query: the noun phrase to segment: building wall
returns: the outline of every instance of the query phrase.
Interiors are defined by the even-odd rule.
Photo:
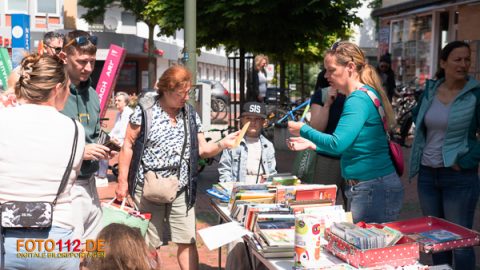
[[[459,6],[458,11],[459,12],[458,25],[457,39],[462,40],[480,40],[480,19],[478,18],[480,13],[480,3],[475,5],[467,5]]]
[[[413,0],[383,0],[382,3],[382,7],[385,7],[399,4],[412,1]]]
[[[65,29],[75,29],[77,28],[76,23],[76,18],[78,17],[77,10],[77,0],[69,0],[67,1],[63,1],[64,9],[64,15],[63,13],[64,19],[64,25]]]

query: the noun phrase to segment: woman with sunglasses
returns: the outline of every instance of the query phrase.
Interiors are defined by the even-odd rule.
[[[331,86],[347,96],[342,114],[338,124],[333,134],[326,134],[318,131],[309,126],[299,122],[289,122],[289,129],[292,134],[303,138],[291,138],[287,145],[293,150],[303,150],[308,148],[327,154],[340,156],[342,175],[346,182],[345,193],[355,222],[363,221],[381,223],[396,220],[400,212],[403,199],[403,186],[391,160],[387,138],[384,128],[384,123],[376,107],[367,92],[372,93],[376,100],[384,109],[386,116],[387,126],[392,126],[394,119],[392,108],[383,89],[381,81],[374,67],[366,63],[365,56],[359,47],[349,42],[340,42],[325,54],[324,64],[327,71],[325,75]]]
[[[157,95],[154,103],[150,106],[151,122],[143,152],[133,150],[142,129],[143,112],[141,107],[137,106],[130,119],[122,149],[119,156],[119,168],[118,185],[116,191],[116,199],[121,200],[126,197],[129,186],[128,181],[129,170],[131,163],[139,165],[133,190],[130,190],[130,194],[134,193],[134,200],[140,211],[152,213],[151,221],[147,232],[146,239],[151,248],[155,248],[160,257],[160,247],[170,240],[177,244],[178,248],[177,253],[178,262],[182,270],[191,269],[198,270],[198,254],[196,246],[196,225],[194,208],[198,173],[197,166],[199,157],[212,157],[218,154],[223,150],[232,148],[239,132],[228,135],[220,141],[207,143],[204,136],[199,116],[188,102],[190,95],[192,75],[189,70],[182,66],[173,66],[166,70],[157,82]],[[178,182],[177,194],[172,203],[164,203],[149,201],[144,195],[145,182],[144,172],[153,171],[165,178],[173,176],[177,176]],[[164,232],[165,226],[169,229],[171,236],[167,238]],[[162,168],[176,168],[167,170]]]

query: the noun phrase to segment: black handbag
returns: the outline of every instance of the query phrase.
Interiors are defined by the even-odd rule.
[[[77,147],[78,137],[78,127],[73,118],[72,120],[75,127],[75,133],[70,158],[55,198],[53,202],[37,201],[7,201],[0,205],[1,225],[2,229],[28,228],[31,229],[44,229],[52,227],[53,211],[59,195],[63,192],[68,181],[72,168]]]

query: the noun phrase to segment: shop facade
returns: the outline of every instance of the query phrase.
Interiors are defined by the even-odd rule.
[[[400,1],[384,0],[381,7],[373,11],[372,16],[379,16],[379,31],[378,38],[379,42],[378,51],[379,55],[389,52],[392,56],[392,68],[395,73],[397,83],[413,85],[417,87],[423,87],[426,79],[433,78],[439,64],[439,53],[446,44],[454,40],[464,40],[470,44],[472,51],[472,65],[469,73],[480,80],[480,64],[478,63],[480,55],[480,16],[480,1],[446,1],[438,0],[416,1]]]

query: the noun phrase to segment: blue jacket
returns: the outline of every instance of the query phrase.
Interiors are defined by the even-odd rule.
[[[450,167],[456,164],[465,169],[472,169],[477,168],[480,160],[480,144],[476,137],[476,133],[480,128],[480,83],[470,76],[465,86],[453,101],[448,118],[448,123],[444,141],[442,148],[443,161],[445,167]],[[430,107],[439,85],[445,80],[441,79],[436,81],[432,80],[428,80],[425,86],[425,90],[417,106],[413,111],[413,117],[416,127],[415,136],[411,152],[409,176],[411,178],[417,174],[420,166],[422,155],[426,142],[426,128],[424,122],[424,118],[426,113]]]
[[[248,153],[248,149],[246,145],[245,139],[242,139],[240,146],[233,149],[227,149],[223,151],[219,164],[218,169],[220,176],[219,182],[230,182],[228,181],[244,182],[246,178],[246,170]],[[275,151],[272,143],[262,135],[260,135],[260,140],[262,147],[262,165],[265,172],[270,175],[277,173],[276,169]]]

